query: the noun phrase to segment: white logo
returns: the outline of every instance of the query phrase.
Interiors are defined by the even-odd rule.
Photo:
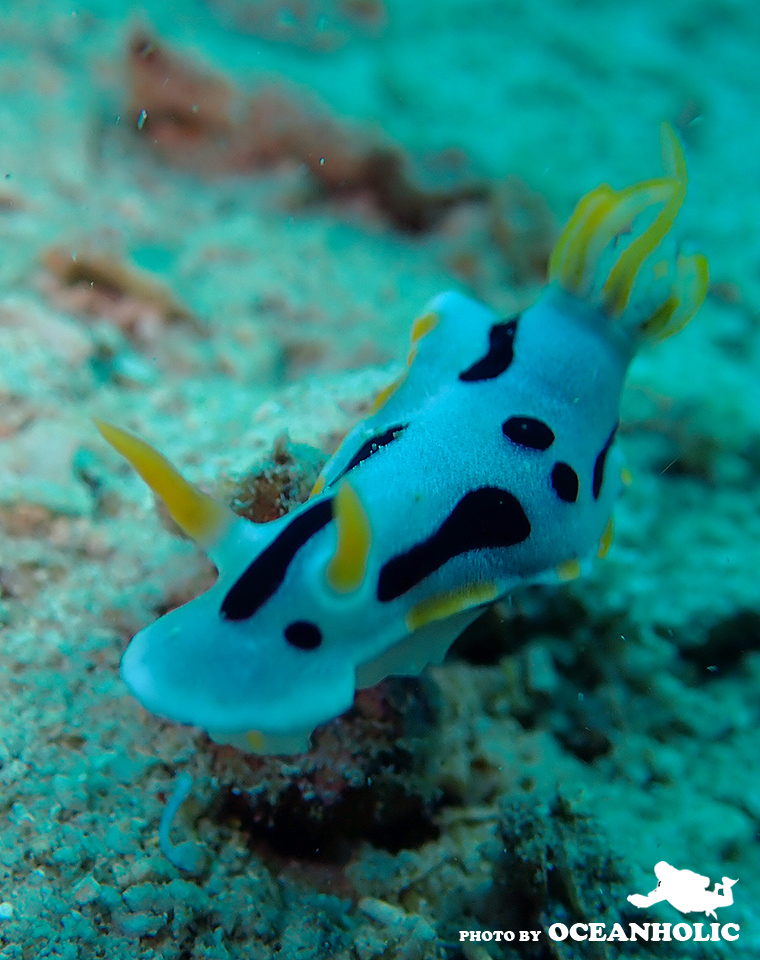
[[[717,919],[714,910],[733,904],[733,885],[739,881],[724,876],[721,883],[715,883],[712,891],[707,889],[710,882],[709,878],[687,869],[677,869],[663,860],[655,864],[654,871],[659,883],[648,895],[634,894],[627,897],[628,901],[637,907],[644,908],[659,902],[666,901],[683,913],[700,912]]]
[[[740,927],[739,923],[669,922],[628,923],[627,929],[619,922],[614,922],[608,932],[606,922],[586,920],[569,924],[558,922],[552,923],[545,932],[552,941],[602,942],[647,941],[653,942],[690,941],[698,942],[735,941],[739,939]],[[733,886],[739,881],[725,876],[709,890],[710,878],[686,869],[675,868],[665,861],[660,861],[653,868],[659,883],[649,894],[631,894],[626,899],[636,907],[643,908],[665,901],[684,914],[697,912],[717,919],[715,911],[733,903]],[[459,930],[460,941],[512,941],[537,942],[544,930],[499,931],[479,930]]]

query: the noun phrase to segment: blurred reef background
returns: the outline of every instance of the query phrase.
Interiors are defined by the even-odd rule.
[[[760,322],[760,7],[748,0],[532,0],[144,0],[6,0],[0,20],[0,959],[109,958],[116,960],[313,960],[560,960],[571,957],[757,957],[760,953]],[[561,586],[527,588],[490,612],[456,644],[445,664],[413,680],[390,680],[358,697],[352,712],[319,730],[311,753],[288,759],[246,757],[144,712],[117,678],[120,657],[132,633],[208,585],[214,572],[157,512],[150,492],[96,434],[91,417],[110,419],[149,438],[191,479],[259,519],[271,519],[304,498],[321,463],[401,367],[412,321],[435,292],[458,287],[506,314],[530,302],[541,288],[551,245],[579,197],[601,181],[620,186],[660,173],[658,128],[671,121],[685,142],[692,182],[675,232],[709,255],[712,279],[706,306],[683,334],[636,358],[625,395],[622,434],[633,478],[616,511],[616,543],[590,577]],[[544,929],[556,921],[642,922],[626,895],[652,889],[654,863],[662,859],[710,876],[740,878],[719,920],[742,925],[736,943],[604,944],[459,944],[459,929]],[[179,771],[195,780],[172,836],[202,842],[207,858],[198,875],[179,874],[158,852],[158,822]],[[655,922],[691,921],[666,904],[646,915]]]

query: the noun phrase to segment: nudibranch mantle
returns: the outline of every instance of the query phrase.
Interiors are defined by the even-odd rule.
[[[206,550],[220,572],[214,587],[139,632],[124,654],[121,671],[126,684],[146,708],[168,719],[205,728],[216,739],[258,752],[287,753],[306,749],[313,728],[347,710],[357,690],[392,674],[413,674],[442,659],[452,642],[488,605],[522,583],[570,577],[610,545],[612,508],[621,483],[621,464],[615,438],[625,372],[641,340],[662,339],[684,326],[704,301],[708,267],[702,255],[669,257],[650,267],[649,259],[671,227],[686,192],[686,161],[673,131],[665,125],[662,137],[666,175],[617,191],[603,184],[581,200],[552,253],[549,285],[533,307],[506,319],[460,293],[448,292],[435,297],[414,325],[407,369],[375,402],[373,412],[350,432],[323,471],[309,500],[282,519],[259,525],[239,517],[188,483],[144,441],[110,424],[97,423],[102,433],[164,500],[175,519]]]

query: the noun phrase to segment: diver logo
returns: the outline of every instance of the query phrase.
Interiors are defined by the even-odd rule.
[[[701,922],[685,923],[655,922],[629,923],[627,929],[619,922],[614,923],[608,933],[604,922],[575,923],[570,926],[558,922],[551,925],[547,932],[550,939],[558,942],[569,938],[576,941],[635,941],[666,942],[675,940],[700,942],[713,941],[736,941],[740,934],[740,924],[731,922],[727,923],[714,922],[707,924]],[[739,881],[724,876],[721,883],[715,883],[713,889],[709,890],[709,878],[687,869],[678,869],[661,860],[653,868],[659,883],[649,894],[631,894],[626,899],[636,907],[643,908],[665,901],[684,914],[697,912],[715,918],[717,909],[733,904],[733,886]]]
[[[556,942],[567,940],[597,942],[648,941],[652,942],[689,941],[699,942],[734,941],[739,939],[740,925],[734,922],[690,923],[653,922],[629,923],[627,929],[619,922],[614,922],[608,933],[606,922],[586,922],[567,923],[553,922],[546,931],[549,938]],[[678,869],[661,860],[653,868],[659,883],[649,894],[631,894],[626,899],[636,907],[643,908],[665,901],[684,914],[697,912],[716,919],[716,910],[733,904],[733,886],[739,881],[725,876],[709,890],[709,878],[687,869]],[[460,941],[515,941],[535,942],[539,940],[542,930],[501,931],[460,930]]]
[[[709,878],[687,869],[677,869],[665,861],[659,861],[653,869],[658,880],[657,887],[646,895],[637,894],[629,895],[626,899],[638,908],[644,908],[665,900],[682,913],[700,912],[717,919],[715,910],[733,904],[733,885],[739,881],[724,876],[721,883],[715,883],[712,891],[708,890]]]

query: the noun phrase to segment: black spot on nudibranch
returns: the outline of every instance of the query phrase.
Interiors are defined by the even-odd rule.
[[[297,514],[278,536],[259,554],[238,579],[228,592],[221,606],[221,615],[228,620],[238,621],[250,618],[277,589],[283,581],[289,565],[300,548],[333,518],[332,499],[325,499]]]
[[[479,360],[458,376],[460,380],[466,382],[474,382],[493,379],[499,376],[507,370],[513,360],[514,352],[514,342],[519,316],[507,321],[494,324],[489,331],[489,347],[487,353]]]
[[[300,621],[294,621],[285,628],[284,633],[285,638],[288,643],[297,648],[306,651],[310,651],[318,648],[322,642],[322,634],[319,628],[312,622],[302,620]]]
[[[516,545],[527,539],[531,531],[530,523],[518,499],[505,489],[484,487],[470,492],[461,498],[439,528],[427,539],[387,561],[380,571],[377,592],[379,601],[387,602],[398,598],[440,568],[449,560],[465,552],[486,548],[505,548]]]
[[[592,491],[595,500],[599,498],[604,480],[604,474],[606,459],[610,448],[615,438],[617,428],[616,424],[596,459],[593,472]]]
[[[516,444],[541,451],[548,449],[554,443],[555,435],[548,425],[541,420],[529,417],[511,417],[502,424],[502,430],[505,436]]]
[[[381,434],[372,437],[363,444],[340,473],[330,482],[330,487],[351,470],[370,457],[380,449],[388,445],[398,437],[406,428],[409,424],[399,424],[389,428]]]
[[[566,502],[573,503],[577,501],[579,489],[579,479],[574,469],[568,464],[564,462],[556,462],[552,470],[551,479],[552,485],[559,498]]]

